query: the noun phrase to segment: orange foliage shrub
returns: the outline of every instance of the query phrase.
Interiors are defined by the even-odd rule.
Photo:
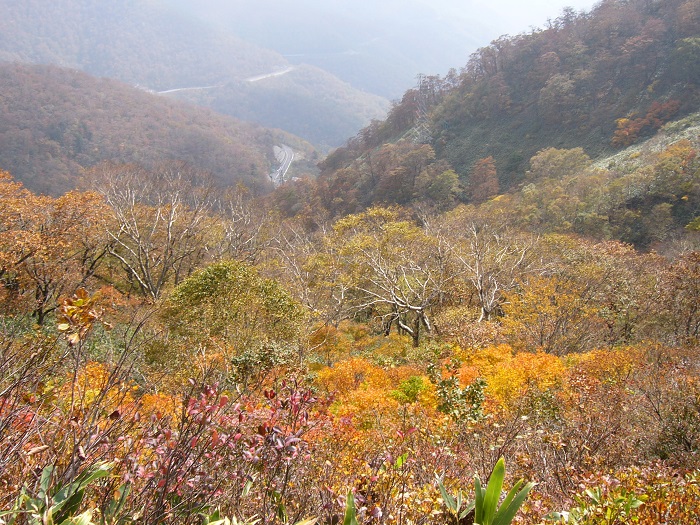
[[[568,376],[583,375],[607,384],[618,384],[627,380],[632,372],[643,357],[643,352],[639,349],[631,347],[609,350],[594,350],[590,352],[579,354],[570,354],[567,358]]]
[[[74,401],[74,409],[85,410],[97,402],[103,412],[107,413],[133,403],[134,399],[132,394],[136,387],[127,385],[120,381],[115,382],[108,369],[104,364],[92,361],[87,363],[79,370],[74,382],[68,382],[61,388],[61,398],[68,408],[68,402]]]
[[[352,337],[347,333],[333,326],[325,325],[314,330],[309,337],[309,344],[311,348],[318,356],[322,357],[325,365],[330,366],[336,361],[349,355],[352,349]]]
[[[322,370],[318,374],[317,381],[328,393],[335,393],[341,396],[349,393],[363,386],[370,386],[381,389],[390,386],[391,382],[386,372],[363,358],[353,358],[337,363],[332,367],[328,367]]]
[[[182,399],[178,397],[164,394],[152,394],[148,393],[140,397],[139,402],[139,411],[142,417],[148,418],[154,415],[159,418],[169,416],[174,418],[178,416],[182,405]]]
[[[652,104],[644,117],[632,118],[621,118],[616,121],[617,127],[611,142],[613,146],[620,147],[625,147],[630,145],[637,141],[640,135],[646,128],[656,129],[660,128],[664,123],[669,121],[676,113],[680,107],[680,103],[676,100],[671,100],[662,103],[657,101]]]

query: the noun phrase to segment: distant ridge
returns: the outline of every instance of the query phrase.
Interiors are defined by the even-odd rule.
[[[375,118],[384,118],[389,105],[387,100],[352,87],[319,68],[305,67],[286,77],[284,82],[263,86],[259,83],[250,84],[246,79],[286,70],[292,66],[282,55],[246,41],[180,10],[166,0],[105,2],[93,0],[24,0],[20,2],[0,2],[0,61],[47,64],[83,70],[95,76],[113,78],[157,92],[166,92],[169,96],[185,98],[224,113],[268,126],[281,128],[328,147],[337,146]],[[192,96],[194,90],[185,88],[198,86],[223,86],[221,97]],[[307,111],[318,102],[324,101],[322,115]]]
[[[144,91],[110,79],[98,79],[81,72],[49,66],[35,66],[15,64],[0,64],[0,169],[6,170],[32,190],[44,193],[57,194],[74,188],[78,177],[83,170],[103,161],[137,163],[149,166],[166,161],[184,161],[196,169],[212,173],[224,184],[243,183],[260,191],[272,189],[268,175],[275,161],[274,146],[279,143],[289,144],[298,150],[310,155],[313,149],[309,144],[284,132],[272,130],[217,114],[212,111]]]

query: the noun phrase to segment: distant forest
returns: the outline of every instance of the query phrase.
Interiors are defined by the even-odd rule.
[[[9,170],[30,188],[43,193],[58,194],[75,188],[83,170],[105,161],[137,163],[149,167],[168,160],[184,162],[201,171],[211,173],[225,186],[242,182],[259,192],[271,190],[269,175],[274,164],[273,145],[283,141],[310,155],[314,149],[302,140],[280,131],[270,131],[256,125],[235,120],[202,108],[150,94],[114,80],[94,78],[84,73],[50,66],[5,65],[0,66],[0,138],[0,166]]]
[[[461,185],[456,191],[459,200],[470,201],[469,176],[483,159],[492,158],[501,192],[525,183],[530,159],[543,148],[570,149],[580,147],[591,159],[608,154],[652,135],[665,122],[697,110],[700,93],[700,2],[689,0],[650,1],[636,0],[627,2],[602,1],[590,13],[578,14],[569,10],[544,29],[500,39],[474,53],[464,67],[444,77],[425,77],[419,89],[408,90],[400,102],[395,104],[386,120],[374,122],[323,162],[321,180],[328,186],[342,186],[343,211],[354,211],[375,202],[402,203],[415,199],[422,191],[414,174],[393,183],[402,189],[395,194],[380,189],[389,182],[379,176],[372,161],[384,144],[414,139],[415,130],[422,126],[429,131],[424,141],[431,149],[426,164],[443,164],[433,169],[440,173],[453,168]]]

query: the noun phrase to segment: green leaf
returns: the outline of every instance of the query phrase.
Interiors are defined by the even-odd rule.
[[[102,521],[110,523],[114,522],[116,517],[121,511],[126,502],[131,490],[131,486],[128,482],[119,486],[117,497],[112,500],[107,506],[105,510],[105,515]]]
[[[510,504],[514,498],[517,492],[523,484],[523,480],[518,480],[513,486],[499,507],[499,508],[494,519],[498,517],[499,513],[503,512]]]
[[[397,457],[394,466],[396,469],[400,469],[405,463],[407,459],[408,455],[407,451],[406,453],[403,454]]]
[[[223,519],[218,519],[215,521],[208,522],[208,524],[206,525],[231,525],[231,522],[228,517],[224,517]]]
[[[452,496],[448,494],[442,482],[439,482],[438,486],[442,497],[445,504],[450,511],[454,512],[458,511],[455,500]]]
[[[54,505],[49,510],[52,516],[56,515],[56,522],[61,523],[65,520],[71,518],[73,513],[77,511],[83,499],[85,490],[93,481],[108,476],[112,466],[106,463],[102,463],[95,466],[82,472],[73,482],[61,487],[53,497]]]
[[[248,496],[253,486],[253,480],[250,480],[245,483],[241,496],[244,497]]]
[[[44,501],[46,497],[52,476],[54,468],[55,466],[51,465],[46,467],[42,470],[42,474],[40,479],[39,490],[37,494],[37,499]]]
[[[80,488],[71,494],[66,498],[56,502],[57,503],[50,508],[52,515],[55,515],[55,522],[60,523],[72,517],[77,512],[84,497],[84,489]]]
[[[348,492],[346,504],[346,510],[343,525],[359,525],[356,518],[356,514],[355,501],[352,492]]]
[[[60,523],[60,525],[93,525],[92,516],[94,509],[90,509],[79,515],[68,518]]]
[[[459,518],[460,520],[466,517],[475,507],[475,501],[473,501],[466,505],[464,510],[459,514]]]
[[[475,517],[474,522],[481,525],[483,523],[484,511],[484,490],[482,489],[480,481],[478,476],[475,476],[474,482],[475,486]]]
[[[515,516],[515,515],[525,500],[529,492],[534,486],[535,484],[531,482],[526,484],[515,496],[515,491],[519,488],[522,483],[521,479],[511,490],[506,500],[508,503],[507,507],[505,503],[501,506],[494,519],[493,525],[510,525]]]
[[[503,458],[501,457],[496,464],[489,479],[483,501],[483,513],[481,525],[492,525],[496,509],[500,498],[502,486],[505,476],[505,463]]]

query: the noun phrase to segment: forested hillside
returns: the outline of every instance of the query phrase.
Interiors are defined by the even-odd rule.
[[[425,164],[439,164],[438,173],[453,168],[460,182],[456,197],[467,202],[478,183],[469,179],[484,159],[492,159],[501,191],[524,182],[531,157],[544,148],[570,149],[580,147],[590,158],[597,158],[649,136],[665,122],[698,109],[700,6],[693,0],[641,1],[603,1],[588,14],[565,13],[545,29],[500,39],[477,51],[458,74],[425,78],[421,89],[409,90],[384,121],[374,123],[324,161],[324,179],[328,185],[342,187],[344,200],[348,190],[359,194],[359,201],[349,207],[356,210],[373,202],[406,202],[425,197],[425,190],[411,173],[406,176],[390,179],[377,172],[371,159],[380,157],[382,145],[404,139],[415,142],[416,137],[430,149]],[[402,188],[398,191],[383,188],[393,185]]]
[[[665,241],[664,253],[640,253],[628,244],[576,236],[576,220],[566,223],[569,202],[607,202],[595,192],[626,195],[676,179],[698,195],[698,143],[680,138],[669,145],[627,154],[638,167],[617,178],[603,172],[533,182],[529,191],[443,212],[424,208],[376,207],[330,221],[322,212],[284,220],[241,188],[223,193],[199,175],[177,167],[148,170],[111,164],[91,172],[92,190],[53,198],[35,196],[3,173],[0,183],[0,241],[2,393],[0,477],[6,485],[0,504],[11,516],[55,514],[88,522],[141,519],[147,523],[196,523],[229,517],[283,524],[356,519],[358,523],[458,523],[467,510],[461,496],[472,498],[474,472],[484,481],[502,456],[508,465],[507,488],[522,477],[537,484],[519,497],[518,524],[567,523],[552,512],[563,511],[590,525],[614,516],[618,524],[692,523],[698,511],[700,420],[698,359],[700,284],[698,212],[682,232],[671,227],[672,206],[641,213],[634,222]],[[70,506],[59,504],[66,493],[76,495]],[[595,230],[600,217],[592,216],[587,226]]]
[[[286,66],[286,62],[279,54],[248,43],[222,31],[215,31],[206,25],[169,8],[166,3],[158,0],[144,2],[132,0],[107,4],[94,0],[59,0],[48,3],[37,0],[29,0],[21,2],[4,1],[0,6],[0,60],[50,64],[84,70],[93,75],[113,78],[159,91],[173,88],[219,84],[234,78],[244,78]]]
[[[149,166],[168,161],[182,161],[190,164],[193,169],[213,174],[222,184],[231,185],[240,182],[262,191],[271,187],[268,175],[276,167],[273,152],[275,144],[286,143],[310,157],[314,149],[302,140],[279,131],[272,131],[217,114],[212,111],[160,97],[109,79],[97,79],[84,73],[50,66],[5,65],[0,66],[0,168],[12,171],[15,176],[33,190],[55,195],[75,188],[83,170],[105,161],[137,163]]]
[[[93,0],[58,0],[49,4],[38,0],[20,2],[0,2],[0,61],[51,64],[83,70],[93,75],[116,79],[158,92],[183,88],[203,87],[222,91],[214,97],[216,109],[272,127],[283,128],[293,122],[305,139],[336,146],[374,118],[383,118],[388,105],[386,100],[349,86],[330,74],[314,68],[304,68],[282,85],[263,83],[247,84],[245,79],[282,70],[291,64],[279,54],[252,44],[176,9],[166,1],[131,1],[108,4]],[[305,110],[319,100],[326,100],[323,117]],[[314,131],[318,126],[329,130],[329,136],[322,141]],[[348,106],[356,108],[356,113],[350,116]],[[274,112],[268,110],[264,104],[272,104]],[[190,94],[176,91],[173,96]]]
[[[372,120],[384,117],[389,106],[388,102],[382,98],[358,91],[325,71],[308,65],[300,65],[292,68],[286,73],[257,80],[232,82],[215,89],[184,91],[173,95],[212,109],[220,113],[255,122],[267,127],[279,128],[310,141],[324,151],[341,144]]]
[[[603,0],[590,15],[563,17],[547,30],[504,40],[478,52],[461,74],[427,81],[434,89],[427,108],[409,91],[384,122],[376,122],[322,163],[323,176],[287,183],[265,195],[240,185],[226,187],[194,166],[199,156],[212,157],[213,147],[192,152],[192,162],[102,162],[86,170],[82,189],[57,196],[39,195],[2,170],[0,179],[0,519],[17,524],[144,525],[410,525],[647,525],[696,523],[700,508],[700,133],[694,56],[700,1]],[[23,83],[0,78],[24,102],[3,108],[17,123],[35,122],[16,144],[71,146],[79,159],[122,135],[96,140],[99,120],[81,125],[79,104],[65,110],[77,118],[52,129],[50,117],[78,92],[87,113],[120,122],[137,110],[174,133],[193,125],[236,133],[237,127],[196,111],[161,99],[144,110],[135,101],[153,96],[57,68],[10,66]],[[166,131],[125,127],[134,156]],[[567,74],[565,106],[546,96]],[[185,152],[197,134],[165,136]],[[521,133],[522,159],[503,172]],[[25,150],[16,168],[48,152]],[[550,73],[526,75],[539,56]],[[49,93],[31,86],[57,85]]]
[[[447,162],[438,159],[430,144],[417,145],[409,141],[387,144],[348,167],[316,180],[286,185],[276,190],[272,198],[283,213],[314,223],[360,210],[374,201],[409,206],[418,210],[445,211],[464,201],[536,233],[571,233],[600,240],[616,239],[646,250],[666,246],[685,236],[689,228],[697,228],[700,206],[697,152],[700,145],[700,113],[667,124],[652,138],[595,162],[580,148],[544,148],[530,158],[523,182],[505,193],[500,188],[494,157],[488,157],[477,162],[464,183]],[[363,169],[367,175],[358,184],[356,176]],[[374,183],[372,192],[366,185]]]

